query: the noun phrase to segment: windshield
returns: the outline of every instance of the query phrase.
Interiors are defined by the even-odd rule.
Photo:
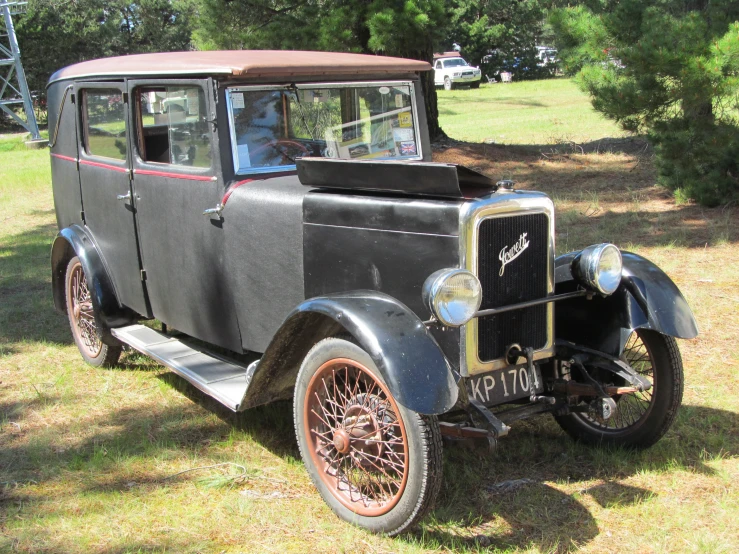
[[[443,63],[445,68],[458,67],[464,67],[468,65],[466,61],[464,59],[460,58],[455,58],[447,60]]]
[[[319,157],[349,159],[417,159],[421,157],[413,96],[413,84],[403,83],[343,85],[305,85],[267,88],[249,87],[229,89],[228,94],[234,161],[234,166],[237,173],[293,170],[298,157]]]

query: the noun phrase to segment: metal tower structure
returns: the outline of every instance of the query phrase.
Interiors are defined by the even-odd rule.
[[[15,32],[12,16],[25,13],[27,9],[27,1],[21,0],[0,0],[0,109],[8,114],[30,133],[34,141],[41,140],[30,93],[21,61],[20,51]],[[25,121],[9,107],[18,104],[22,104],[26,116]]]

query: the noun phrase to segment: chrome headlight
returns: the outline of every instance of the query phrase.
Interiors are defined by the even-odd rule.
[[[454,72],[452,76],[454,77],[452,78],[457,78],[461,76],[461,72]]]
[[[467,323],[479,309],[482,298],[482,291],[480,283],[476,276],[468,271],[461,269],[442,269],[429,276],[423,285],[423,300],[434,316],[445,326],[457,327]]]
[[[621,281],[622,273],[622,259],[620,251],[615,245],[606,243],[586,247],[573,261],[573,274],[585,286],[607,295],[613,294],[617,289]]]

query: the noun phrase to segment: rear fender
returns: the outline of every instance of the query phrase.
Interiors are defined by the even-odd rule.
[[[555,326],[557,338],[562,339],[616,356],[620,355],[629,336],[634,329],[641,328],[650,329],[673,337],[689,339],[698,336],[698,327],[691,310],[675,283],[654,263],[636,254],[623,251],[622,255],[623,261],[623,272],[620,286],[614,294],[606,297],[596,295],[592,300],[577,298],[557,303],[555,310]],[[555,290],[556,294],[574,291],[578,286],[571,272],[571,263],[580,251],[560,255],[555,262]]]
[[[92,302],[93,309],[102,339],[106,342],[114,340],[108,329],[129,324],[137,318],[135,313],[119,304],[115,291],[101,256],[92,239],[83,228],[77,225],[73,225],[60,231],[53,243],[51,253],[52,287],[55,308],[62,313],[66,313],[66,270],[69,262],[75,255],[79,258],[87,280]]]
[[[311,347],[321,339],[342,334],[349,334],[370,355],[395,399],[409,410],[424,414],[441,414],[451,409],[456,403],[458,391],[457,383],[451,368],[436,341],[416,314],[396,299],[377,291],[353,291],[309,299],[299,305],[287,318],[272,340],[254,373],[242,406],[246,408],[276,400],[290,398],[300,364]]]

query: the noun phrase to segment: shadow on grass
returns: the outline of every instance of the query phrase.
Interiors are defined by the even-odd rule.
[[[592,515],[578,497],[587,494],[604,508],[615,508],[645,501],[656,496],[656,492],[618,482],[642,472],[681,468],[694,472],[712,474],[714,470],[704,462],[715,458],[739,456],[739,413],[698,406],[684,406],[671,432],[656,445],[645,451],[587,447],[571,441],[548,417],[521,423],[491,456],[483,450],[470,451],[462,448],[447,448],[445,458],[445,483],[435,511],[420,530],[405,538],[430,549],[439,546],[451,549],[463,547],[534,548],[544,551],[570,552],[586,544],[597,536],[600,531]],[[253,439],[278,456],[296,458],[299,454],[294,437],[291,402],[281,402],[235,414],[175,375],[164,373],[160,377],[203,408],[215,414],[230,427],[249,434]],[[544,482],[583,482],[582,490],[576,495],[565,494]],[[496,483],[523,478],[533,481],[512,492],[497,492]],[[491,530],[492,524],[502,519],[507,531]]]
[[[50,248],[57,231],[56,224],[43,224],[17,234],[4,236],[0,242],[0,294],[0,344],[27,341],[49,342],[59,344],[70,344],[72,340],[66,318],[55,311],[51,291]],[[40,212],[36,215],[48,216],[54,210]],[[1,352],[9,347],[3,346]]]
[[[669,190],[655,186],[657,176],[651,161],[652,154],[648,143],[641,137],[606,138],[583,145],[567,143],[544,145],[510,145],[459,143],[435,154],[435,160],[467,165],[488,175],[494,180],[511,179],[519,183],[519,188],[542,191],[550,196],[555,202],[558,251],[578,249],[593,243],[606,241],[629,247],[678,247],[698,248],[739,242],[739,207],[707,208],[693,204],[676,205]]]
[[[234,412],[173,373],[166,372],[159,375],[158,378],[173,387],[193,402],[215,415],[228,426],[247,434],[260,444],[276,455],[285,458],[300,458],[294,431],[292,401],[280,401],[250,409],[242,412]]]
[[[656,445],[645,451],[587,447],[573,442],[547,417],[521,423],[491,456],[480,450],[447,449],[445,459],[445,483],[435,511],[420,531],[406,538],[427,547],[441,546],[452,549],[463,547],[536,548],[545,551],[570,552],[586,544],[597,536],[600,531],[591,513],[578,497],[589,494],[601,507],[615,508],[649,500],[656,492],[618,482],[642,472],[681,469],[712,475],[713,471],[705,462],[714,458],[739,456],[739,413],[697,406],[684,406],[671,432]],[[285,458],[298,458],[299,454],[294,437],[291,402],[285,401],[235,414],[174,374],[162,373],[159,378],[220,419],[228,429],[242,431],[275,455]],[[495,483],[524,478],[533,481],[512,492],[499,492]],[[552,482],[583,483],[583,488],[575,495],[566,494],[545,483]],[[179,440],[175,448],[186,448],[198,440],[194,437],[189,441]],[[508,530],[491,529],[494,523],[503,520]],[[193,430],[195,436],[203,436],[201,430]]]
[[[588,447],[571,441],[549,416],[519,423],[507,438],[501,440],[495,453],[488,455],[485,450],[447,449],[445,459],[445,483],[434,513],[418,532],[412,534],[406,539],[433,548],[437,545],[453,550],[461,547],[474,548],[490,546],[502,550],[517,548],[559,552],[575,551],[593,539],[602,531],[581,499],[588,496],[605,508],[617,508],[647,501],[657,495],[656,491],[625,484],[619,481],[646,471],[683,470],[711,475],[715,471],[705,462],[713,459],[739,457],[739,414],[723,410],[697,406],[684,406],[670,433],[654,446],[644,451]],[[526,478],[531,481],[510,492],[501,492],[497,484]],[[584,484],[574,494],[566,494],[545,483]]]
[[[600,531],[592,514],[580,498],[587,494],[604,507],[613,508],[649,500],[656,492],[624,484],[619,481],[643,472],[681,469],[709,474],[713,472],[706,460],[739,456],[739,414],[700,406],[684,406],[671,432],[651,449],[642,452],[586,447],[569,440],[549,417],[519,423],[492,455],[485,451],[448,448],[445,454],[445,482],[435,511],[423,524],[421,530],[397,539],[430,548],[533,548],[545,551],[571,552],[593,540]],[[230,440],[244,440],[241,432],[277,456],[291,460],[299,456],[294,436],[291,402],[281,402],[235,414],[172,373],[162,372],[158,379],[186,395],[196,406],[157,406],[143,411],[140,407],[121,407],[108,414],[100,430],[80,443],[61,449],[55,437],[69,432],[65,421],[49,426],[44,436],[26,437],[33,440],[13,440],[24,433],[23,415],[36,412],[56,401],[52,396],[0,403],[0,481],[5,483],[2,500],[4,510],[30,516],[42,498],[24,499],[22,484],[31,481],[40,484],[68,479],[69,473],[78,475],[80,492],[146,490],[170,485],[167,476],[153,469],[157,460],[203,455],[214,442],[227,446]],[[532,481],[511,492],[500,492],[499,482],[525,478]],[[578,494],[567,494],[546,483],[584,483]],[[128,460],[136,463],[120,474]],[[139,462],[151,467],[142,474]],[[223,457],[221,447],[210,456]],[[18,424],[20,429],[10,429],[10,420]],[[54,509],[63,512],[69,508],[60,505]]]

